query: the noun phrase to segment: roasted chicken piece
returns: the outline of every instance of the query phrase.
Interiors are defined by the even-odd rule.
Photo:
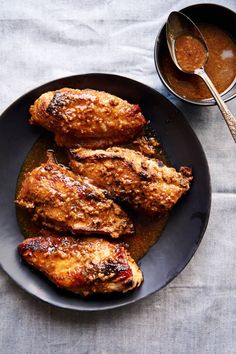
[[[190,168],[182,166],[179,173],[173,168],[165,166],[161,161],[145,157],[139,152],[124,148],[114,147],[106,150],[90,150],[81,148],[77,149],[71,149],[70,154],[71,160],[70,164],[74,172],[89,178],[94,185],[107,190],[112,198],[118,198],[123,201],[127,202],[134,208],[152,215],[164,212],[170,209],[178,200],[190,187],[190,182],[192,179],[192,173]]]
[[[84,177],[77,176],[71,171],[51,161],[48,161],[27,174],[26,175],[16,201],[19,206],[26,208],[32,211],[34,220],[39,219],[44,226],[52,228],[58,231],[69,231],[74,234],[83,233],[94,233],[108,235],[116,238],[124,234],[131,234],[135,231],[132,223],[125,212],[116,204],[111,200],[106,198],[102,190],[94,186]]]
[[[84,90],[65,88],[60,90],[48,92],[40,96],[30,108],[31,118],[29,123],[40,125],[55,134],[55,141],[59,146],[74,147],[80,145],[91,148],[96,148],[107,147],[116,144],[122,144],[132,139],[144,126],[146,122],[139,107],[108,93],[89,89]]]
[[[76,240],[72,237],[58,237],[50,236],[48,237],[40,237],[28,238],[19,244],[18,250],[23,259],[29,264],[42,272],[54,283],[59,287],[79,294],[85,296],[97,293],[126,292],[140,286],[143,280],[142,272],[122,244],[113,244],[105,240],[93,237],[83,238]]]
[[[136,150],[140,151],[144,156],[149,157],[155,157],[155,156],[157,152],[157,147],[161,146],[160,145],[160,144],[155,138],[151,137],[141,136],[142,137],[138,137],[135,141],[132,142],[133,144],[136,148]]]

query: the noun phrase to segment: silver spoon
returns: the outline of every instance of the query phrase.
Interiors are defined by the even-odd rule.
[[[192,74],[196,74],[202,78],[212,94],[228,126],[233,138],[236,144],[236,119],[230,111],[218,92],[214,85],[206,73],[204,67],[208,59],[209,55],[207,46],[205,41],[201,33],[195,24],[185,15],[179,12],[173,11],[169,16],[167,21],[166,30],[166,34],[167,42],[171,57],[177,67],[182,71],[186,73]],[[176,57],[176,40],[182,36],[186,35],[192,37],[199,41],[205,53],[204,52],[205,57],[199,67],[188,69],[181,67]]]

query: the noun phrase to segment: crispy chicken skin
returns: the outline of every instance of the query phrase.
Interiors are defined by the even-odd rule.
[[[59,146],[74,147],[81,145],[88,148],[104,148],[116,144],[121,144],[130,140],[143,128],[146,123],[145,119],[140,110],[139,106],[131,104],[115,96],[105,92],[88,89],[83,90],[67,88],[45,93],[37,99],[30,109],[31,116],[30,123],[40,125],[55,134],[55,141]]]
[[[48,161],[27,174],[26,175],[16,201],[19,206],[29,209],[33,214],[33,220],[40,220],[43,225],[47,227],[52,228],[60,232],[65,231],[69,231],[74,234],[83,233],[94,233],[108,235],[116,238],[124,234],[132,234],[134,231],[133,225],[124,211],[116,204],[111,200],[106,198],[102,190],[94,186],[84,177],[77,176],[66,168],[55,163]]]
[[[171,209],[178,200],[190,187],[190,182],[192,179],[192,172],[190,168],[182,166],[179,173],[173,168],[167,167],[159,160],[148,158],[143,155],[139,152],[124,148],[114,147],[106,150],[71,149],[70,154],[71,161],[70,164],[74,172],[89,178],[94,185],[107,190],[112,198],[117,198],[128,203],[137,210],[143,211],[150,215],[161,213]]]
[[[26,239],[18,245],[18,250],[23,259],[29,264],[42,272],[54,283],[59,287],[84,296],[97,293],[126,292],[140,286],[143,280],[142,272],[126,250],[124,246],[120,244],[114,244],[102,239],[92,237],[75,240],[73,237],[58,237],[51,236],[47,237],[36,237]]]

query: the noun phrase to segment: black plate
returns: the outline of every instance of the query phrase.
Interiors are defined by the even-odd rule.
[[[211,192],[209,170],[204,152],[196,136],[187,122],[177,108],[159,93],[145,85],[127,78],[108,74],[88,74],[63,78],[46,84],[27,93],[10,106],[2,115],[0,123],[0,228],[0,256],[1,266],[16,283],[33,295],[51,304],[64,308],[87,311],[110,309],[134,302],[160,289],[172,280],[187,264],[195,252],[203,236],[209,217],[211,198]],[[16,220],[14,199],[17,177],[21,166],[29,150],[43,131],[38,127],[31,127],[28,123],[29,114],[28,110],[30,105],[44,92],[61,88],[66,86],[76,88],[90,88],[106,91],[134,103],[139,103],[146,118],[150,120],[152,127],[155,131],[172,165],[177,168],[183,165],[192,166],[194,178],[191,190],[185,195],[172,211],[169,221],[159,240],[139,263],[144,274],[144,283],[139,289],[127,294],[121,294],[90,299],[83,299],[78,296],[60,291],[36,272],[32,270],[21,262],[16,250],[17,244],[23,240]]]

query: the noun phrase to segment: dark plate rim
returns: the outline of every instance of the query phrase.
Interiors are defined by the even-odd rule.
[[[170,104],[173,105],[178,112],[181,113],[181,120],[183,120],[187,128],[191,133],[194,140],[197,145],[205,163],[209,195],[208,193],[207,199],[208,203],[205,223],[200,233],[198,242],[194,246],[191,250],[183,263],[177,268],[175,272],[168,281],[164,283],[161,287],[146,294],[141,296],[137,299],[133,299],[125,301],[120,304],[112,305],[104,305],[100,308],[89,308],[77,307],[72,305],[68,306],[54,302],[38,296],[27,289],[16,279],[12,276],[10,276],[0,260],[0,266],[5,273],[22,289],[35,298],[43,302],[54,306],[58,308],[77,311],[82,312],[95,312],[115,309],[129,305],[139,301],[159,291],[165,287],[173,280],[183,271],[190,261],[194,255],[202,240],[209,221],[211,206],[211,197],[212,193],[211,180],[208,162],[205,153],[201,144],[196,134],[192,128],[182,112],[170,101],[163,95],[159,92],[153,88],[143,83],[127,77],[115,74],[107,73],[95,73],[91,73],[81,74],[63,77],[47,82],[30,90],[18,98],[7,107],[0,116],[0,120],[4,119],[5,116],[12,107],[26,96],[36,90],[38,90],[47,85],[55,84],[58,81],[65,79],[74,79],[79,77],[94,76],[101,76],[109,78],[115,77],[129,81],[135,85],[141,86],[148,90],[154,94],[157,94]]]

